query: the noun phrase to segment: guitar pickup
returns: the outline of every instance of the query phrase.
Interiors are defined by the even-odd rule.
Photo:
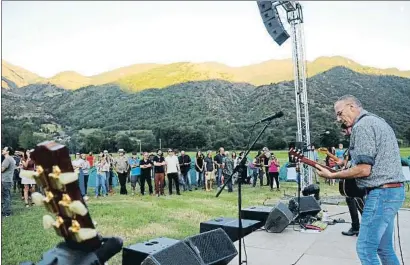
[[[61,172],[60,168],[57,166],[53,166],[53,172],[49,174],[50,184],[52,188],[57,190],[64,191],[65,191],[65,185],[69,184],[78,180],[78,174],[74,172],[62,173]]]
[[[73,240],[79,243],[80,242],[88,240],[93,238],[97,236],[97,232],[96,229],[88,228],[81,228],[80,224],[76,220],[72,220],[72,224],[68,229],[72,236]]]
[[[68,194],[63,194],[61,200],[57,203],[61,206],[60,208],[64,214],[65,215],[71,218],[75,218],[75,215],[85,216],[88,212],[87,208],[85,206],[81,201],[77,200],[73,201]]]

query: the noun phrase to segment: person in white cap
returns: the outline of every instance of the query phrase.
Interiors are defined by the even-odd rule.
[[[119,152],[119,157],[117,157],[114,161],[115,170],[116,170],[120,184],[120,194],[125,195],[127,194],[126,184],[127,178],[127,174],[130,167],[128,162],[128,158],[125,156],[125,152],[124,149],[119,149],[118,154]]]

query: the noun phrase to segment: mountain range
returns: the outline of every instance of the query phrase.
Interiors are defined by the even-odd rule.
[[[176,64],[163,66],[154,66],[144,73],[151,72],[153,79],[155,75],[167,74],[181,77],[178,83],[161,88],[156,88],[147,74],[146,78],[153,88],[145,89],[123,88],[124,84],[113,83],[98,85],[91,85],[75,90],[68,90],[51,83],[30,84],[23,87],[17,86],[2,90],[2,141],[18,145],[19,136],[26,123],[32,123],[37,133],[43,133],[46,138],[66,138],[71,149],[89,151],[90,148],[115,150],[119,148],[131,149],[130,140],[141,140],[143,149],[147,150],[158,146],[158,138],[162,139],[163,147],[199,148],[215,148],[222,146],[229,148],[244,148],[249,138],[253,138],[256,132],[251,131],[253,122],[281,110],[286,114],[270,126],[259,142],[272,147],[294,140],[297,129],[296,122],[294,85],[292,81],[287,81],[257,86],[247,82],[239,82],[216,79],[200,81],[183,81],[184,71],[167,72],[171,66],[177,68]],[[333,103],[340,95],[351,94],[357,96],[362,102],[366,109],[384,118],[391,125],[399,139],[404,139],[409,128],[410,114],[410,78],[388,75],[363,74],[345,67],[337,66],[311,77],[307,81],[311,136],[313,142],[320,143],[320,138],[325,130],[334,130],[340,137],[334,141],[342,140],[334,115]],[[19,73],[18,77],[27,76],[33,79],[37,77]],[[176,79],[162,80],[163,85]],[[199,69],[199,65],[191,64],[195,69]],[[141,75],[138,80],[143,80],[143,74],[136,74]]]
[[[27,70],[2,60],[2,88],[10,89],[15,88],[20,88],[32,84],[51,84],[61,88],[73,90],[92,85],[95,86],[107,84],[115,84],[121,87],[122,90],[137,92],[145,89],[154,88],[163,88],[177,84],[193,81],[202,81],[215,79],[238,83],[248,83],[255,86],[270,84],[293,80],[293,64],[291,59],[283,60],[272,60],[252,65],[240,67],[232,67],[219,63],[213,62],[197,63],[183,62],[168,64],[137,64],[117,69],[92,76],[85,76],[73,71],[67,71],[59,73],[50,78],[44,78]],[[324,72],[334,67],[341,66],[362,74],[377,75],[389,75],[410,78],[410,71],[401,71],[396,68],[380,69],[361,65],[347,58],[339,56],[332,57],[321,57],[313,61],[307,63],[307,75],[310,77]]]

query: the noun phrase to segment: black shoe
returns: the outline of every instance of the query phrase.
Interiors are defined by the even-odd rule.
[[[357,236],[359,235],[359,231],[353,230],[351,227],[347,232],[343,231],[342,230],[342,235],[348,236],[352,236],[356,235]]]

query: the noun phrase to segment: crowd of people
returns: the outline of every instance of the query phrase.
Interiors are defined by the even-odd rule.
[[[207,151],[205,155],[199,150],[193,159],[183,151],[168,149],[166,155],[159,149],[155,154],[144,152],[139,156],[135,151],[128,158],[124,149],[118,149],[118,156],[115,157],[106,150],[95,156],[91,152],[87,155],[77,153],[73,161],[73,167],[79,171],[79,183],[82,194],[86,197],[89,175],[89,171],[94,167],[96,171],[95,197],[103,197],[113,193],[113,181],[117,176],[120,187],[120,194],[128,195],[127,183],[131,183],[131,195],[136,194],[137,185],[140,189],[139,193],[145,196],[147,184],[149,195],[165,196],[164,188],[168,185],[168,194],[172,195],[174,190],[177,195],[181,195],[181,190],[186,191],[201,189],[211,191],[214,187],[221,188],[225,181],[229,193],[233,191],[233,186],[239,181],[238,174],[243,172],[243,182],[248,184],[252,183],[255,188],[258,177],[260,181],[260,186],[263,186],[263,179],[267,178],[267,184],[273,191],[273,183],[276,182],[277,191],[279,188],[279,161],[275,156],[270,154],[267,148],[260,151],[251,163],[246,163],[244,167],[251,167],[252,175],[247,174],[248,170],[240,170],[234,174],[231,181],[227,181],[235,169],[242,159],[243,151],[237,157],[236,152],[229,153],[222,146],[213,157],[213,151]],[[190,173],[192,169],[195,173],[195,181],[191,180]]]
[[[105,150],[97,155],[76,153],[72,162],[73,170],[79,174],[78,182],[81,193],[85,200],[89,200],[88,191],[90,177],[95,179],[95,198],[107,196],[114,193],[113,187],[118,181],[120,188],[120,195],[128,195],[127,182],[131,184],[131,194],[165,196],[165,189],[168,188],[168,195],[176,194],[181,196],[181,191],[189,191],[202,189],[208,192],[222,187],[226,181],[227,192],[233,192],[234,185],[240,181],[244,184],[249,184],[256,187],[259,178],[260,187],[264,186],[264,179],[266,179],[266,185],[273,191],[276,182],[276,190],[279,190],[279,174],[280,164],[278,159],[265,146],[251,161],[247,161],[233,174],[234,170],[242,160],[244,153],[228,152],[222,147],[215,153],[209,149],[205,154],[198,150],[193,159],[183,151],[168,149],[166,155],[160,149],[155,153],[144,152],[140,154],[134,152],[128,157],[124,149],[118,149],[118,156],[114,156]],[[37,191],[41,192],[41,188],[36,186],[35,180],[20,175],[21,170],[35,171],[35,164],[29,154],[34,150],[15,151],[10,147],[3,147],[2,154],[2,216],[10,216],[11,195],[12,191],[19,194],[26,207],[32,206],[31,193]],[[191,171],[195,172],[195,179],[191,180]],[[148,192],[145,190],[148,185]]]

